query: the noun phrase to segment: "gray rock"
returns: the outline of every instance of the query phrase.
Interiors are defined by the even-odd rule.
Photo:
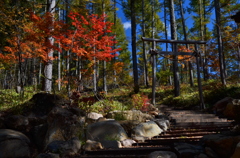
[[[44,150],[48,144],[56,140],[60,140],[65,141],[71,139],[71,138],[79,136],[79,134],[83,129],[83,123],[85,119],[83,118],[86,116],[79,116],[75,114],[69,109],[64,109],[59,107],[55,107],[49,114],[47,119],[48,127],[48,128],[44,142]]]
[[[154,119],[154,122],[165,132],[170,128],[170,124],[169,120],[161,119]]]
[[[23,113],[27,116],[35,117],[39,117],[43,116],[48,115],[48,114],[54,107],[58,107],[67,106],[70,102],[63,97],[59,95],[57,95],[46,93],[38,93],[34,95],[33,96],[28,102],[27,101],[23,107]]]
[[[234,153],[231,158],[240,158],[240,142],[239,142],[236,147]]]
[[[0,157],[3,158],[18,158],[16,157],[29,158],[30,156],[30,146],[29,148],[30,141],[27,136],[20,132],[8,129],[0,129]]]
[[[113,118],[113,119],[120,116],[122,118],[124,118],[124,120],[136,120],[141,122],[145,122],[147,120],[151,120],[154,118],[150,115],[145,113],[143,113],[139,110],[128,110],[126,111],[112,111],[107,114],[108,119],[109,118]]]
[[[177,158],[177,155],[174,153],[170,151],[157,151],[150,153],[148,156],[148,158]]]
[[[240,135],[231,135],[217,134],[213,134],[211,135],[207,135],[203,136],[202,141],[205,145],[206,147],[210,147],[218,156],[218,157],[223,158],[231,157],[233,154],[235,150],[235,148],[240,141]]]
[[[152,137],[157,136],[163,132],[162,128],[161,130],[160,127],[153,121],[148,121],[150,122],[142,123],[141,123],[138,125],[133,129],[133,135],[136,136],[140,136],[152,138]]]
[[[199,154],[204,152],[204,150],[202,146],[194,145],[186,143],[174,143],[174,147],[179,156],[183,158],[192,158],[197,155],[199,155]]]
[[[206,155],[202,153],[200,154],[195,156],[194,158],[211,158]]]
[[[121,141],[111,140],[103,140],[99,142],[102,144],[102,145],[104,149],[117,149],[122,147],[121,143],[119,142]]]
[[[93,151],[99,149],[103,149],[102,144],[100,142],[89,140],[87,140],[85,145],[83,146],[83,150],[88,151]]]
[[[46,122],[45,124],[43,124],[36,126],[32,128],[32,140],[37,147],[39,151],[43,150],[44,146],[44,141],[48,128],[48,126]]]
[[[206,155],[210,157],[211,158],[219,158],[217,154],[209,147],[205,147],[205,151]]]
[[[138,143],[146,142],[145,141],[147,138],[148,140],[148,137],[140,136],[132,136],[132,139],[136,141]]]
[[[128,147],[133,146],[131,145],[137,142],[131,139],[126,139],[122,141],[121,142],[122,146]]]
[[[229,97],[225,97],[225,98],[220,100],[213,105],[213,111],[218,114],[222,114],[226,107],[228,103],[232,102],[233,98]]]
[[[46,150],[51,152],[54,153],[60,154],[62,156],[68,156],[77,154],[81,147],[81,143],[79,139],[75,137],[76,138],[73,138],[67,141],[57,141],[57,140],[50,143],[48,145]]]
[[[87,126],[87,130],[86,135],[87,139],[92,140],[98,141],[105,140],[116,140],[120,141],[126,139],[127,139],[127,135],[125,131],[121,125],[116,121],[100,121],[102,122],[97,122],[89,125]]]
[[[140,122],[136,120],[125,120],[121,121],[118,121],[120,124],[124,129],[129,137],[131,137],[132,133],[132,131],[139,123],[140,125]]]
[[[39,156],[38,154],[36,158],[60,158],[59,154],[47,153],[40,153]]]
[[[100,117],[104,117],[102,116],[104,115],[93,112],[90,112],[87,116],[87,118],[89,118],[95,120],[99,119]]]
[[[28,118],[22,115],[14,115],[7,117],[4,122],[8,129],[11,129],[21,131],[27,131],[29,123]]]

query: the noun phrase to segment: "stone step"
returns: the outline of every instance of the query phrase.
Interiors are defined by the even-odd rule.
[[[171,151],[172,149],[172,148],[168,146],[164,146],[160,145],[157,147],[152,147],[148,145],[150,144],[142,143],[146,145],[140,145],[140,143],[137,143],[132,146],[139,146],[137,147],[124,148],[114,149],[105,149],[93,151],[85,151],[82,155],[96,157],[102,155],[104,156],[109,155],[125,155],[125,157],[129,157],[131,155],[147,155],[151,153],[151,152],[158,151]],[[144,147],[141,147],[142,146]],[[150,147],[147,147],[148,146]]]
[[[189,116],[185,115],[187,116],[182,115],[180,116],[171,116],[168,118],[173,119],[214,119],[227,120],[226,118],[221,118],[214,116],[206,116],[208,117],[202,116]]]
[[[171,124],[171,128],[178,128],[176,127],[185,128],[198,128],[209,127],[213,127],[214,125],[215,129],[217,127],[229,127],[227,126],[231,127],[233,126],[231,122],[177,122],[176,124],[172,125]]]
[[[178,118],[177,120],[176,118],[176,123],[183,122],[228,122],[228,120],[226,119],[214,119],[200,118]]]
[[[214,114],[201,114],[197,113],[193,114],[183,113],[179,114],[181,113],[170,113],[170,115],[168,116],[175,117],[187,116],[190,117],[202,117],[200,116],[205,117],[217,117],[217,118],[219,117]]]
[[[199,111],[185,110],[168,110],[163,112],[168,113],[175,113],[178,114],[176,113],[181,114],[209,114],[207,113],[203,113]]]
[[[197,136],[201,136],[210,134],[214,134],[218,132],[214,131],[186,131],[186,130],[183,132],[173,133],[167,132],[166,134],[153,137],[153,139],[162,139],[175,137],[175,138],[190,137]]]

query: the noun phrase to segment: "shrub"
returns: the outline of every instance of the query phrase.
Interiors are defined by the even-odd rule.
[[[133,94],[132,97],[132,103],[133,107],[131,108],[144,111],[147,111],[149,104],[150,99],[149,99],[147,95],[141,94]]]
[[[105,115],[109,112],[115,110],[122,110],[122,111],[127,109],[127,107],[125,106],[120,102],[112,100],[110,100],[104,99],[106,100],[101,100],[97,102],[91,106],[90,107],[90,111],[94,112],[103,113],[101,114]]]

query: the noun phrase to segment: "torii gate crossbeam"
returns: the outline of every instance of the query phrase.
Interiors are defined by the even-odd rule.
[[[168,55],[193,55],[196,57],[197,69],[197,73],[198,85],[201,108],[204,109],[205,109],[204,101],[203,97],[201,80],[200,75],[199,56],[202,55],[198,52],[198,48],[197,45],[200,44],[205,44],[208,42],[204,41],[196,41],[174,40],[158,39],[142,37],[143,42],[144,41],[148,41],[153,43],[153,48],[156,48],[156,43],[171,43],[173,46],[173,50],[172,52],[166,51],[158,51],[154,49],[150,50],[150,54],[151,54],[153,58],[152,67],[152,102],[155,106],[155,96],[156,78],[156,56],[157,54]],[[195,50],[196,51],[192,53],[186,52],[177,52],[177,44],[194,44]]]

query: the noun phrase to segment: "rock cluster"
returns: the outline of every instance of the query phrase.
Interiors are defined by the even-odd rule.
[[[109,113],[107,118],[103,118],[103,115],[92,112],[87,114],[79,108],[70,106],[68,101],[57,95],[39,93],[34,95],[32,99],[23,106],[24,107],[21,112],[17,114],[11,113],[0,113],[0,157],[7,157],[11,158],[20,157],[36,157],[40,158],[45,157],[63,157],[77,155],[84,150],[90,150],[114,148],[120,148],[123,146],[130,146],[134,143],[142,141],[158,135],[169,128],[169,120],[155,120],[153,116],[137,110],[117,112],[115,111]],[[125,120],[123,121],[117,121],[113,118],[120,113],[124,114]]]
[[[127,111],[111,111],[105,119],[102,114],[98,114],[93,112],[87,114],[79,108],[70,106],[68,101],[57,95],[45,94],[41,93],[35,95],[24,107],[21,113],[17,114],[9,113],[0,113],[0,157],[6,157],[10,158],[21,157],[27,158],[34,157],[40,158],[49,157],[53,158],[77,156],[85,150],[89,151],[101,149],[128,147],[135,143],[139,143],[165,132],[170,128],[170,124],[168,118],[160,113],[156,108],[155,112],[151,111],[151,115],[137,110]],[[168,151],[156,151],[147,156],[150,158],[162,157],[177,158],[175,157],[185,158],[224,158],[228,157],[236,158],[240,157],[240,128],[236,127],[235,131],[221,134],[207,135],[202,138],[200,145],[195,145],[183,143],[174,143],[175,153]],[[227,98],[213,108],[219,113],[227,114],[233,117],[235,116],[234,108],[229,106],[239,106],[238,101]],[[115,118],[124,118],[124,120],[119,121]]]

